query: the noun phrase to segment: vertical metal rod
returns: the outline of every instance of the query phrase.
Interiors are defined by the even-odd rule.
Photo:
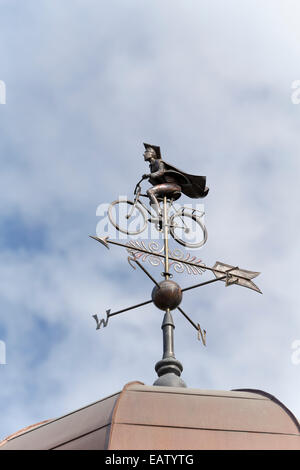
[[[175,327],[174,324],[172,316],[169,309],[167,309],[166,313],[165,313],[162,325],[163,333],[163,358],[168,358],[172,357],[175,358],[174,349],[174,342],[173,331]]]
[[[154,383],[154,385],[169,386],[186,387],[185,382],[180,377],[183,368],[181,363],[176,359],[174,351],[174,329],[175,327],[171,313],[169,308],[167,307],[162,324],[163,336],[163,358],[156,363],[155,369],[158,375],[158,379]],[[170,277],[169,268],[169,254],[168,241],[169,225],[167,205],[167,197],[165,195],[163,201],[164,208],[163,206],[164,242],[164,252],[165,266],[164,273],[165,281],[168,281]]]
[[[162,329],[163,327],[163,335],[164,353],[163,357],[175,357],[174,352],[174,342],[173,333],[174,325],[172,317],[170,311],[170,309],[166,309]],[[169,232],[168,221],[167,198],[168,197],[164,196],[163,203],[164,242],[165,267],[164,274],[165,280],[168,280],[170,276],[169,273],[169,259],[168,236],[168,230]]]
[[[164,214],[164,245],[165,265],[165,270],[164,275],[166,280],[168,280],[170,276],[169,273],[169,258],[168,237],[168,233],[169,229],[168,224],[168,219],[167,202],[167,198],[168,197],[164,196],[163,204],[164,206],[163,210]]]

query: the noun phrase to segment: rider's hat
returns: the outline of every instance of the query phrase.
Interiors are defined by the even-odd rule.
[[[161,147],[153,145],[145,143],[144,142],[144,146],[146,150],[151,148],[152,149],[154,150],[156,154],[156,158],[159,159],[163,158],[161,157],[161,153],[160,148]]]

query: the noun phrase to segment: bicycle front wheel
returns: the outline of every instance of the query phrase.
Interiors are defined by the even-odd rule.
[[[170,217],[170,233],[173,238],[180,244],[186,247],[193,248],[198,248],[202,246],[206,243],[207,239],[207,231],[205,226],[198,215],[197,217],[195,214],[189,212],[185,212],[184,207]]]
[[[119,231],[126,234],[131,235],[136,235],[144,231],[146,227],[147,223],[147,217],[145,213],[142,208],[138,205],[134,205],[133,201],[125,200],[116,200],[109,205],[108,212],[108,217],[113,226]]]

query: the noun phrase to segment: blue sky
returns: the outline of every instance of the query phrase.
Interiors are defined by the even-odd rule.
[[[197,253],[208,266],[218,260],[262,273],[257,282],[264,295],[242,288],[214,284],[186,294],[181,307],[207,329],[207,348],[203,349],[186,320],[174,311],[176,356],[184,365],[183,377],[189,387],[207,389],[259,388],[274,395],[300,418],[299,387],[300,364],[292,363],[292,343],[300,338],[298,271],[299,261],[299,149],[300,106],[291,103],[292,82],[299,79],[299,5],[297,1],[213,0],[160,1],[26,0],[0,0],[0,79],[6,83],[6,104],[0,104],[1,212],[0,229],[0,339],[6,343],[6,365],[0,365],[0,438],[30,424],[61,415],[117,391],[133,379],[152,385],[155,379],[154,365],[162,354],[161,313],[151,305],[111,320],[106,330],[96,331],[92,314],[102,315],[108,307],[113,310],[149,299],[152,288],[151,281],[131,269],[121,248],[107,251],[87,236],[96,232],[98,205],[131,193],[138,178],[147,171],[142,156],[142,141],[160,145],[166,160],[188,172],[206,175],[210,192],[205,202],[208,243]],[[184,286],[196,281],[183,274],[175,279]],[[153,275],[159,277],[160,270],[151,269]]]

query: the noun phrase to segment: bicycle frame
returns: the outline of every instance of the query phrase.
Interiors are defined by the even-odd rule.
[[[155,213],[150,210],[149,209],[140,199],[141,196],[148,198],[148,196],[146,195],[141,194],[141,188],[140,184],[142,180],[140,180],[137,184],[134,191],[135,196],[132,207],[129,214],[127,216],[128,220],[131,217],[135,207],[137,206],[137,204],[141,205],[149,215],[148,221],[152,223],[156,223],[160,221],[161,220],[159,216]],[[174,210],[174,215],[182,211],[182,215],[184,215],[184,211],[191,211],[191,214],[197,218],[199,217],[200,218],[205,214],[204,211],[200,211],[197,209],[186,208],[182,206],[177,210],[173,206],[174,199],[170,199],[169,202],[169,208],[172,206]],[[194,213],[198,212],[201,214],[197,215]],[[170,219],[168,216],[168,224],[169,226],[169,221]]]
[[[127,220],[131,218],[135,209],[143,216],[143,223],[142,228],[136,231],[129,230],[128,227],[120,226],[114,219],[112,212],[112,208],[121,201],[117,200],[111,203],[108,209],[108,216],[111,223],[119,230],[130,235],[136,235],[144,231],[148,222],[153,223],[158,232],[169,230],[170,235],[180,244],[192,248],[200,247],[207,241],[207,233],[205,225],[200,221],[205,212],[182,205],[174,207],[174,202],[176,199],[164,197],[164,208],[162,214],[157,214],[150,202],[150,209],[141,201],[141,197],[145,197],[149,200],[148,194],[143,194],[140,185],[141,180],[136,186],[134,192],[134,201],[127,200],[125,201],[128,205],[128,211],[126,217]],[[203,237],[197,242],[190,242],[186,238],[187,234],[192,233],[191,228],[190,221],[195,221],[196,227],[202,231]],[[183,230],[182,235],[176,230]],[[161,202],[161,198],[159,198],[159,203]]]
[[[149,209],[140,199],[141,196],[149,198],[148,197],[147,195],[143,195],[141,194],[141,190],[140,181],[136,186],[134,193],[135,195],[132,208],[131,208],[130,212],[127,216],[128,220],[131,217],[135,207],[137,206],[137,204],[141,205],[146,211],[149,215],[150,216],[148,220],[152,223],[158,222],[159,221],[159,217],[150,210]]]

